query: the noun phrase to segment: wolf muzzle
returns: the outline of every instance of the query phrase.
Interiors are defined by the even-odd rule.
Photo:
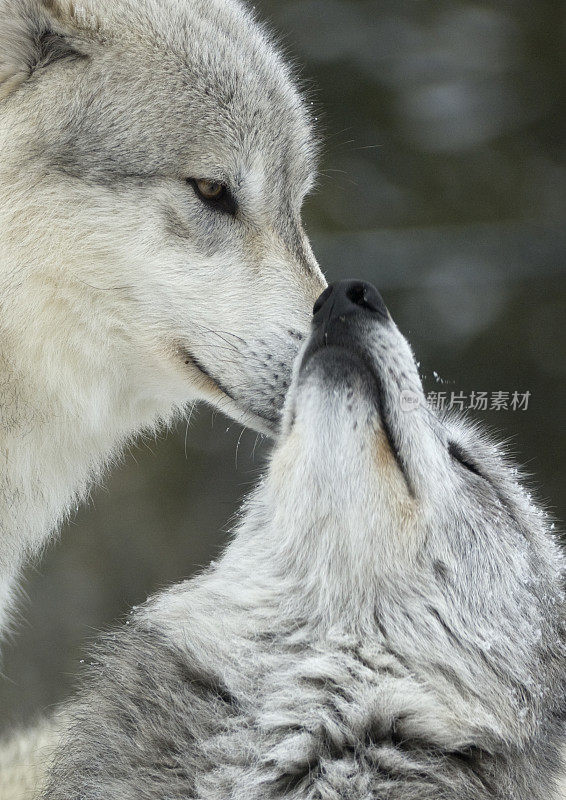
[[[357,280],[342,280],[329,285],[317,300],[313,309],[312,331],[308,345],[303,355],[302,366],[304,366],[312,355],[322,347],[337,347],[352,351],[363,351],[360,340],[363,336],[363,329],[369,324],[389,324],[391,317],[380,294],[372,284]]]
[[[368,282],[353,280],[342,280],[329,285],[317,300],[313,309],[313,329],[328,327],[335,320],[354,313],[361,314],[368,313],[380,316],[387,320],[391,319],[389,313],[381,296],[375,287]]]

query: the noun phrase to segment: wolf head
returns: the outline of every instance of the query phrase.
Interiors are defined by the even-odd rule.
[[[295,355],[308,326],[312,304],[325,285],[301,224],[301,205],[313,183],[315,154],[309,114],[294,85],[290,72],[247,10],[235,0],[0,0],[0,271],[3,332],[22,343],[36,370],[49,363],[50,375],[62,379],[56,361],[80,367],[84,383],[112,382],[129,387],[146,403],[181,404],[192,399],[207,399],[229,414],[264,431],[274,430]]]
[[[517,471],[507,461],[503,451],[462,418],[441,416],[427,405],[412,350],[394,323],[377,291],[367,284],[348,280],[328,288],[316,305],[312,335],[300,355],[286,405],[280,446],[275,451],[267,485],[275,532],[289,531],[288,537],[278,534],[281,564],[295,558],[295,566],[312,586],[322,587],[337,607],[351,606],[354,620],[365,613],[375,614],[375,603],[383,602],[385,617],[394,608],[430,603],[454,616],[453,604],[462,606],[454,635],[488,650],[499,639],[512,658],[519,624],[525,666],[539,649],[549,645],[548,662],[557,665],[555,626],[563,624],[562,559],[544,515],[517,480]]]
[[[275,586],[291,616],[326,629],[345,629],[394,656],[442,699],[443,709],[427,714],[420,689],[399,695],[399,719],[407,717],[407,740],[426,731],[444,746],[481,741],[498,748],[502,740],[523,742],[548,723],[548,731],[563,708],[565,634],[564,559],[544,514],[532,501],[503,452],[464,419],[439,416],[426,402],[414,356],[375,288],[361,282],[345,281],[329,286],[316,305],[312,333],[299,356],[286,403],[281,435],[267,476],[244,519],[242,536],[250,552],[261,554],[252,574],[262,576],[267,587]],[[386,707],[395,708],[393,693]]]
[[[350,514],[358,524],[363,520],[378,533],[372,535],[373,547],[390,546],[393,552],[417,552],[424,544],[436,540],[440,548],[463,532],[463,539],[479,530],[486,531],[486,540],[536,540],[544,518],[517,482],[517,470],[507,463],[502,447],[489,441],[477,427],[456,416],[442,415],[427,404],[412,349],[391,318],[379,294],[371,285],[357,281],[343,281],[327,288],[316,304],[312,332],[298,360],[284,415],[282,441],[273,463],[277,472],[277,459],[312,476],[325,508],[336,506],[338,518]],[[307,501],[313,508],[318,494],[314,492]]]

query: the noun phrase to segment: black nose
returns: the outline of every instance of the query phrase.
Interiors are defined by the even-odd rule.
[[[333,320],[354,313],[365,311],[385,319],[389,319],[389,314],[381,296],[375,287],[369,283],[357,280],[342,280],[329,285],[315,303],[313,311],[313,322],[315,326],[329,323]]]

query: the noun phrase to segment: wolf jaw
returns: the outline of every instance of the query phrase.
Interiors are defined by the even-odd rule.
[[[402,410],[401,392],[423,393],[410,348],[388,315],[377,311],[367,288],[368,305],[344,304],[316,321],[313,336],[298,359],[286,406],[283,430],[267,475],[246,505],[234,539],[221,560],[198,577],[159,594],[132,615],[128,626],[106,636],[94,655],[51,774],[46,800],[154,800],[167,797],[248,800],[369,800],[378,796],[392,800],[542,800],[551,794],[561,740],[564,703],[564,559],[540,511],[531,504],[498,450],[462,421],[440,419],[422,403],[409,413]],[[464,451],[476,464],[473,472],[457,460]],[[346,296],[352,282],[331,289]],[[394,437],[398,452],[393,454],[388,437]]]
[[[315,151],[309,114],[294,85],[293,78],[263,30],[237,0],[139,0],[0,0],[0,391],[0,634],[12,586],[26,557],[36,554],[129,438],[141,430],[170,422],[188,403],[204,399],[240,421],[268,434],[275,431],[292,363],[307,329],[312,304],[325,284],[300,222],[301,203],[313,182]],[[230,214],[213,207],[194,189],[204,180],[218,181],[231,195]]]

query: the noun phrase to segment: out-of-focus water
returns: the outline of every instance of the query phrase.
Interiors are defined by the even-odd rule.
[[[565,389],[566,357],[566,187],[565,128],[566,75],[561,60],[565,47],[564,7],[561,2],[484,2],[405,0],[261,0],[256,9],[282,36],[312,95],[325,141],[318,193],[307,202],[306,217],[318,257],[329,278],[356,276],[374,281],[418,355],[428,391],[470,399],[472,393],[487,392],[490,406],[499,392],[530,393],[527,410],[474,411],[470,414],[507,438],[517,458],[532,473],[535,492],[560,519],[566,519]],[[266,445],[219,416],[202,409],[186,433],[184,425],[164,440],[138,447],[109,478],[36,569],[29,569],[19,634],[5,651],[0,694],[0,727],[27,720],[68,695],[85,642],[163,584],[188,576],[214,556],[225,540],[228,521],[261,468]]]

